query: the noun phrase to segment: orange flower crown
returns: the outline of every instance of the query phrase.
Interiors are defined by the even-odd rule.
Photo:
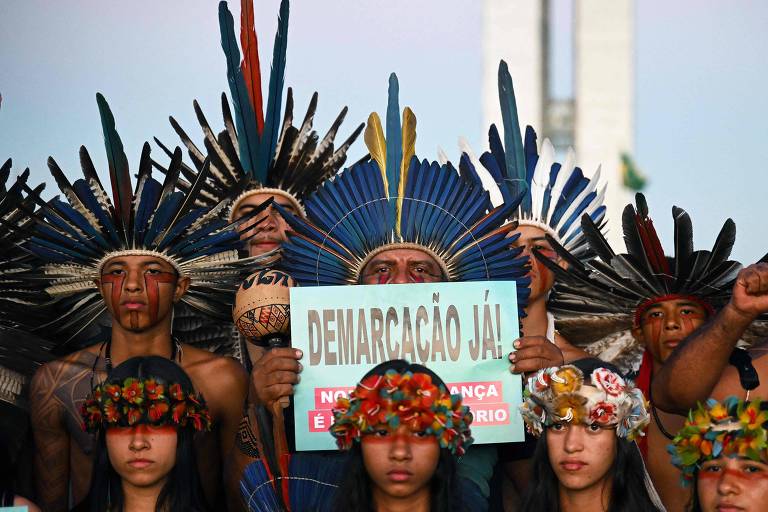
[[[743,457],[756,461],[765,462],[765,452],[768,448],[768,401],[755,400],[747,402],[732,396],[720,402],[710,398],[705,404],[699,403],[697,408],[691,410],[682,429],[678,433],[667,449],[672,456],[672,463],[681,470],[683,483],[692,481],[697,470],[703,462],[717,458],[723,455]]]
[[[359,441],[363,435],[373,433],[383,424],[394,430],[404,423],[414,432],[424,432],[437,438],[441,448],[446,448],[459,457],[473,441],[470,429],[472,417],[468,407],[462,405],[462,398],[460,394],[451,395],[443,384],[434,384],[431,376],[425,373],[399,372],[391,368],[383,375],[371,375],[361,381],[348,397],[340,397],[333,409],[334,421],[329,430],[336,439],[338,447],[343,450],[350,449],[355,441]]]
[[[106,382],[96,387],[91,395],[81,407],[81,415],[83,419],[83,429],[89,433],[112,427],[122,427],[145,423],[157,426],[164,425],[173,425],[181,427],[190,426],[196,430],[211,430],[211,420],[209,411],[201,394],[186,393],[178,383],[164,383],[152,378],[144,380],[129,377],[124,380],[122,384]]]
[[[558,423],[570,422],[588,424],[596,424],[606,427],[616,427],[616,436],[632,440],[643,435],[643,430],[649,422],[649,416],[644,396],[640,390],[624,380],[621,376],[605,368],[596,368],[590,376],[590,383],[585,382],[585,376],[580,369],[572,365],[541,369],[528,380],[520,410],[528,431],[535,436],[540,436],[545,427]]]

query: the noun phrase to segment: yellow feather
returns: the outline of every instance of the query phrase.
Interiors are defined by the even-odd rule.
[[[386,174],[386,141],[380,119],[377,113],[373,112],[369,116],[366,128],[364,134],[364,141],[372,158],[377,162],[384,182],[384,191],[388,190],[388,184]]]
[[[407,181],[410,162],[415,153],[416,129],[416,118],[412,110],[408,106],[403,110],[402,129],[402,159],[400,165],[400,175],[398,187],[398,196],[396,210],[396,226],[398,237],[400,234],[400,227],[402,216],[402,212],[403,198]]]

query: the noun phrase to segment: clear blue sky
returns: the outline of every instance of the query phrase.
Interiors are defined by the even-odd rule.
[[[16,172],[31,167],[34,182],[49,179],[45,158],[52,155],[71,178],[79,174],[77,149],[86,144],[99,169],[106,169],[95,94],[101,91],[111,104],[130,161],[135,167],[142,143],[155,135],[172,145],[178,142],[166,119],[171,113],[191,134],[198,135],[191,102],[198,98],[212,125],[220,126],[219,96],[227,87],[219,38],[216,0],[134,0],[130,2],[3,0],[0,4],[0,85],[3,102],[0,117],[0,158],[13,157]],[[671,250],[671,205],[676,204],[692,213],[697,246],[709,249],[724,218],[733,217],[738,229],[735,257],[750,262],[768,252],[768,229],[762,219],[768,214],[764,199],[768,178],[760,153],[767,132],[768,102],[761,88],[768,80],[768,2],[748,1],[641,0],[636,2],[636,160],[652,181],[646,192],[664,244]],[[453,149],[457,136],[465,134],[476,149],[485,146],[481,109],[481,3],[462,0],[319,1],[293,0],[288,47],[287,84],[294,87],[297,117],[301,117],[313,90],[321,95],[315,125],[323,132],[344,104],[350,107],[342,136],[374,110],[384,110],[388,75],[393,70],[400,76],[401,105],[411,105],[418,118],[418,152],[432,158],[438,145]],[[264,69],[270,59],[279,0],[255,0],[256,18]],[[570,91],[567,72],[555,72],[555,93],[566,94]],[[366,152],[360,142],[351,152],[352,159]],[[570,0],[556,0],[553,5],[560,10]],[[238,17],[239,1],[230,6]]]

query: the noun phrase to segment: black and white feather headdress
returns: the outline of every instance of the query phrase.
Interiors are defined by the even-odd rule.
[[[284,117],[280,120],[286,58],[289,5],[288,0],[281,2],[265,113],[263,108],[260,65],[253,16],[252,0],[244,0],[242,4],[240,40],[243,52],[242,62],[235,35],[233,18],[225,2],[219,3],[219,17],[222,45],[227,62],[227,73],[234,110],[233,116],[226,95],[222,93],[222,110],[225,129],[217,135],[210,126],[197,102],[192,103],[204,136],[204,151],[198,148],[172,116],[170,122],[186,147],[195,169],[182,164],[182,174],[186,180],[179,180],[181,189],[189,189],[202,169],[207,157],[210,161],[210,177],[203,185],[198,201],[208,206],[237,191],[231,208],[230,219],[243,199],[255,194],[270,194],[287,198],[297,212],[304,213],[303,200],[325,180],[336,173],[346,161],[347,150],[363,130],[364,123],[360,124],[338,148],[334,146],[334,140],[347,112],[346,106],[340,113],[322,140],[312,126],[318,99],[317,92],[313,95],[303,121],[299,127],[293,125],[293,91],[288,87]],[[173,152],[155,138],[158,145],[171,157]]]
[[[621,218],[627,253],[615,253],[590,216],[582,216],[581,226],[590,248],[598,257],[585,262],[581,261],[554,239],[549,238],[557,254],[568,263],[566,270],[539,254],[539,259],[556,274],[556,284],[548,306],[558,318],[558,328],[574,343],[585,347],[590,352],[626,368],[637,367],[642,350],[629,333],[643,309],[656,302],[677,298],[689,298],[697,301],[711,311],[721,308],[728,300],[741,264],[729,259],[735,239],[736,227],[731,219],[726,220],[711,250],[694,250],[692,223],[689,215],[681,208],[673,207],[674,231],[674,256],[667,256],[655,231],[644,195],[637,193],[635,208],[631,203],[624,210]]]

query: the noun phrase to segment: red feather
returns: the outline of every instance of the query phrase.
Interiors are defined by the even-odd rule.
[[[263,103],[261,85],[261,77],[257,37],[255,29],[253,4],[253,0],[241,0],[241,29],[240,38],[243,54],[243,60],[241,64],[241,69],[245,82],[251,104],[256,115],[257,125],[259,135],[262,135],[264,126],[263,111],[262,105]]]
[[[637,213],[635,219],[644,249],[650,264],[654,272],[668,276],[672,275],[669,264],[651,219],[647,217],[643,218]]]

